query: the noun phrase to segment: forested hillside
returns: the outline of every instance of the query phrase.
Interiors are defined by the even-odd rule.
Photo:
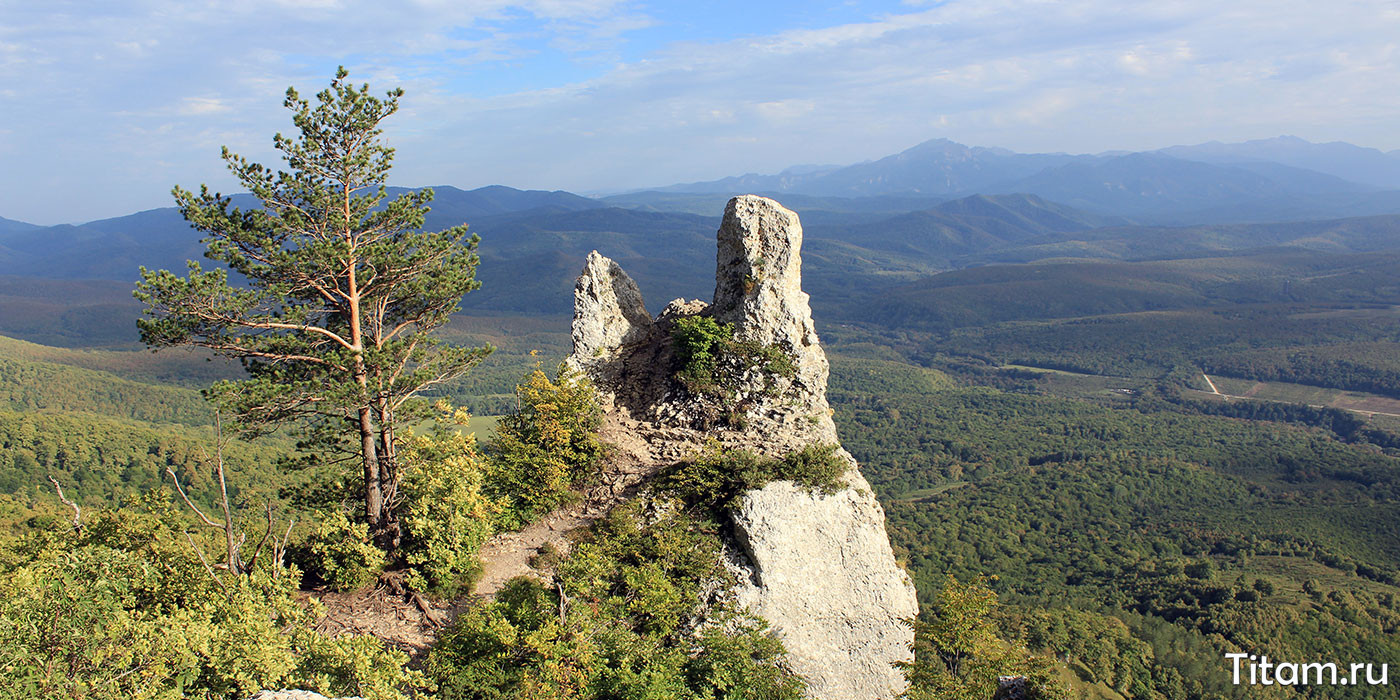
[[[1127,697],[1254,697],[1252,689],[1230,686],[1220,659],[1229,651],[1246,650],[1279,659],[1386,659],[1398,652],[1391,640],[1400,619],[1400,530],[1400,458],[1318,428],[1204,415],[1159,401],[1139,400],[1124,405],[962,386],[942,375],[872,360],[834,361],[832,397],[845,444],[861,460],[887,508],[892,538],[926,596],[944,575],[992,575],[1006,605],[1004,625],[1023,632],[1030,644],[1069,658],[1086,685],[1101,684]],[[1382,688],[1331,689],[1319,697],[1381,698]]]

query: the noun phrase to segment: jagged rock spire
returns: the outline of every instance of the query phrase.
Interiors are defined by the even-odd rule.
[[[829,368],[814,328],[808,297],[801,289],[801,226],[797,215],[772,200],[747,194],[729,201],[718,235],[714,303],[672,301],[655,321],[648,318],[635,284],[611,261],[593,252],[576,287],[572,365],[584,369],[597,386],[610,418],[622,417],[632,440],[643,439],[660,467],[694,455],[713,441],[775,457],[812,445],[838,442],[825,394]],[[735,575],[732,599],[769,622],[788,650],[787,665],[808,682],[810,696],[822,700],[893,700],[907,685],[893,662],[912,660],[913,630],[904,622],[918,613],[915,592],[908,575],[896,564],[885,529],[883,511],[849,453],[836,451],[851,466],[845,477],[848,487],[832,495],[815,494],[784,480],[745,493],[730,514],[733,529],[727,540],[728,564]],[[678,388],[669,332],[676,319],[701,313],[733,326],[737,337],[782,350],[792,361],[795,372],[772,385],[754,378],[740,393],[745,412],[742,424],[716,427],[696,424],[698,398]]]
[[[577,368],[587,371],[615,362],[620,351],[625,347],[639,342],[646,337],[653,324],[636,283],[617,263],[594,250],[589,255],[575,286],[575,313],[572,327],[573,353],[569,361]]]
[[[808,295],[801,290],[801,260],[802,228],[797,215],[773,200],[753,195],[746,195],[730,199],[717,235],[717,272],[712,312],[717,321],[733,323],[740,335],[764,344],[776,344],[789,351],[816,346],[816,335],[812,322]]]
[[[787,392],[787,401],[810,407],[808,415],[823,414],[819,419],[828,442],[836,442],[834,427],[825,415],[828,411],[825,395],[829,368],[814,327],[808,296],[801,288],[801,249],[803,234],[798,215],[771,199],[750,194],[729,200],[717,237],[716,284],[711,312],[717,321],[734,324],[737,337],[779,347],[793,359],[797,374]]]

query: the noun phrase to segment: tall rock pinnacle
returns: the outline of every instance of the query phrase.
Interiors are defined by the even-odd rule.
[[[674,301],[654,320],[648,318],[635,284],[615,263],[593,252],[589,257],[575,291],[574,352],[567,363],[584,371],[596,383],[613,426],[622,426],[630,443],[644,442],[654,469],[693,457],[713,441],[775,457],[813,445],[835,445],[838,440],[825,394],[829,368],[815,331],[807,295],[801,290],[801,226],[797,215],[770,199],[748,195],[730,200],[717,236],[717,272],[713,303]],[[731,511],[727,563],[737,582],[730,593],[736,603],[767,620],[788,651],[787,665],[807,682],[810,696],[822,700],[891,700],[905,689],[905,680],[893,663],[912,660],[913,629],[904,623],[918,614],[915,592],[908,575],[896,564],[884,526],[884,513],[850,454],[838,448],[837,454],[849,464],[844,488],[832,495],[815,494],[788,481],[777,481],[743,495]],[[791,361],[793,371],[774,378],[749,369],[735,381],[735,394],[723,400],[742,411],[742,420],[713,426],[703,405],[714,398],[692,395],[678,382],[670,332],[678,318],[705,314],[733,327],[735,339],[780,351]]]
[[[825,396],[829,367],[818,340],[811,314],[808,295],[801,290],[801,255],[802,229],[797,215],[773,200],[753,195],[745,195],[729,200],[717,237],[717,261],[716,284],[711,312],[716,321],[733,323],[738,337],[778,347],[792,358],[797,371],[788,399],[794,398],[818,411],[829,413]],[[826,442],[836,442],[833,424]]]

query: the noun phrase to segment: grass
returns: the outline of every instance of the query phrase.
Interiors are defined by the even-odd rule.
[[[1400,415],[1400,400],[1374,394],[1282,382],[1266,382],[1211,375],[1211,379],[1221,393],[1261,400],[1324,406],[1362,412],[1376,412]]]
[[[466,425],[453,428],[458,432],[475,434],[478,445],[482,444],[494,437],[498,423],[503,416],[499,415],[471,415]],[[413,426],[415,434],[425,434],[433,427],[434,421],[430,419],[421,422]]]
[[[202,388],[217,380],[244,377],[241,367],[234,361],[214,356],[209,352],[194,348],[172,348],[154,352],[143,350],[123,350],[53,347],[0,335],[0,355],[10,359],[35,361],[109,373],[120,378],[151,384],[172,385],[193,388]]]
[[[1317,580],[1325,590],[1366,590],[1377,593],[1388,593],[1400,595],[1400,588],[1347,573],[1312,560],[1299,557],[1269,556],[1257,556],[1251,558],[1245,567],[1222,567],[1220,577],[1223,581],[1226,576],[1236,576],[1241,573],[1269,580],[1275,585],[1276,591],[1275,597],[1300,601],[1307,597],[1302,591],[1301,582],[1311,579]]]
[[[1026,365],[1008,364],[1001,366],[1007,369],[1035,372],[1043,377],[1037,384],[1046,392],[1067,398],[1108,399],[1126,400],[1135,393],[1141,391],[1153,383],[1152,379],[1141,377],[1126,377],[1088,374]]]
[[[1125,700],[1123,695],[1119,694],[1103,682],[1092,682],[1088,680],[1091,676],[1090,671],[1081,664],[1073,661],[1069,665],[1057,667],[1057,671],[1062,681],[1080,698],[1084,700]]]
[[[1037,367],[1028,365],[1006,364],[1002,367],[1009,369],[1021,370],[1047,374],[1077,377],[1098,377],[1098,375],[1094,375],[1067,371],[1056,369]]]
[[[492,438],[495,434],[497,425],[502,416],[496,415],[477,416],[472,415],[463,430],[477,434],[476,435],[478,442],[483,442]]]

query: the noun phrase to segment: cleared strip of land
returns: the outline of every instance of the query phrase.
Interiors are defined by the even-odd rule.
[[[1311,406],[1336,408],[1369,415],[1380,415],[1400,417],[1400,400],[1374,394],[1282,382],[1267,382],[1218,376],[1207,378],[1217,393],[1227,397],[1306,404]]]
[[[1350,411],[1364,415],[1400,419],[1400,399],[1368,393],[1282,382],[1269,382],[1207,374],[1201,376],[1210,390],[1187,389],[1188,392],[1214,398],[1254,400],[1304,404],[1316,407],[1327,407]],[[1002,365],[1006,368],[1040,372],[1055,378],[1046,387],[1053,393],[1071,395],[1126,393],[1148,382],[1146,379],[1086,374],[1026,365]]]

